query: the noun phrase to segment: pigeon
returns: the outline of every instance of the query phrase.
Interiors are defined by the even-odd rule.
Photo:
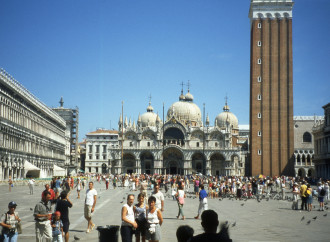
[[[241,206],[244,206],[244,203],[242,203]]]
[[[80,240],[80,238],[75,235],[74,236],[74,240]]]
[[[33,208],[30,208],[31,211],[33,211]]]
[[[302,222],[305,218],[304,215],[301,219]]]
[[[325,217],[328,215],[326,214],[322,215]]]
[[[219,199],[219,201],[222,201],[222,199]]]
[[[232,227],[235,227],[236,225],[236,220],[232,225]]]
[[[99,196],[98,198],[100,199],[102,197]]]
[[[316,220],[317,218],[317,216],[313,217],[313,220]]]
[[[307,221],[307,225],[308,225],[312,222],[311,221],[312,220]]]
[[[257,201],[260,203],[261,201],[258,199]]]
[[[123,203],[123,201],[119,202],[122,203]]]

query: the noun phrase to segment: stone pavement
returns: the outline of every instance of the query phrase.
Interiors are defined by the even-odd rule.
[[[318,208],[317,198],[314,198],[315,211],[310,212],[304,211],[293,211],[291,208],[291,202],[274,200],[262,200],[260,203],[255,200],[240,201],[236,200],[229,200],[228,198],[221,201],[218,199],[208,199],[209,203],[209,208],[214,210],[218,213],[220,222],[228,221],[231,224],[230,231],[230,235],[233,241],[329,241],[329,235],[330,215],[324,216],[329,210],[322,212],[316,211]],[[28,186],[15,186],[10,194],[8,191],[8,186],[0,186],[0,209],[1,213],[6,211],[8,203],[13,200],[18,203],[17,211],[18,211],[22,220],[23,234],[19,235],[18,241],[35,241],[34,220],[32,215],[35,204],[40,201],[41,193],[44,188],[41,186],[35,186],[35,191],[34,195],[29,195],[29,190]],[[116,189],[105,190],[105,184],[94,183],[98,193],[98,199],[93,219],[96,226],[113,225],[121,225],[121,208],[126,199],[129,189],[120,187]],[[194,228],[196,234],[202,233],[201,220],[196,220],[192,217],[196,216],[198,205],[198,199],[187,198],[185,202],[184,209],[186,220],[177,220],[176,217],[178,211],[177,204],[171,197],[165,197],[165,210],[163,214],[164,220],[161,230],[162,241],[177,241],[175,233],[178,226],[183,225],[188,225]],[[81,192],[81,198],[77,200],[76,191],[72,191],[70,196],[73,206],[70,210],[70,241],[74,241],[74,235],[80,238],[80,241],[98,241],[98,231],[95,230],[88,234],[85,233],[87,223],[83,216],[83,204],[85,196],[85,192]],[[138,192],[133,192],[137,197]],[[302,216],[306,217],[301,222]],[[312,218],[317,216],[316,221]],[[236,222],[236,226],[231,225]],[[311,220],[310,224],[306,223]]]

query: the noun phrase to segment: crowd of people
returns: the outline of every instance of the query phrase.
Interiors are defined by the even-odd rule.
[[[309,211],[313,209],[313,198],[317,198],[319,205],[318,211],[326,210],[325,201],[329,201],[329,181],[320,179],[316,180],[309,180],[305,178],[285,177],[266,177],[261,175],[257,177],[229,177],[194,175],[189,176],[171,175],[149,175],[145,174],[137,175],[113,175],[87,174],[74,178],[69,176],[65,178],[54,177],[50,183],[45,185],[45,189],[41,195],[41,201],[35,205],[34,212],[36,241],[69,241],[69,210],[73,205],[69,198],[70,192],[77,190],[77,199],[80,199],[80,191],[87,187],[84,205],[84,216],[87,221],[86,233],[90,233],[95,227],[92,218],[97,202],[97,192],[94,188],[94,182],[105,183],[105,189],[108,190],[111,182],[114,190],[118,187],[126,187],[132,192],[139,191],[137,199],[133,193],[127,195],[127,202],[122,206],[121,215],[122,224],[120,230],[121,237],[123,242],[131,242],[134,234],[137,242],[148,240],[152,242],[161,240],[161,226],[163,222],[162,214],[164,210],[164,194],[159,190],[163,188],[168,197],[172,195],[173,199],[177,201],[178,209],[177,219],[185,220],[184,205],[188,192],[200,200],[195,219],[201,218],[205,233],[193,237],[194,229],[188,226],[180,226],[176,234],[179,241],[230,241],[228,233],[228,226],[221,225],[219,234],[216,229],[219,227],[218,216],[214,211],[208,209],[208,199],[222,198],[241,199],[262,199],[268,197],[292,200],[292,209],[298,210],[300,201],[300,209]],[[17,206],[16,202],[12,201],[8,205],[8,211],[1,216],[0,225],[2,229],[2,239],[6,242],[16,242],[20,231],[21,219],[15,210]],[[30,194],[34,195],[34,186],[35,180],[29,179],[28,184]],[[286,195],[286,191],[292,193],[292,198]]]

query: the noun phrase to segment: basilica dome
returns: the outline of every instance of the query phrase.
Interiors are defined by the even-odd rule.
[[[193,96],[188,92],[185,96],[184,100],[182,97],[182,93],[179,99],[179,101],[172,104],[168,110],[167,114],[167,118],[168,120],[172,117],[176,118],[178,120],[184,124],[190,124],[193,126],[198,126],[202,124],[202,119],[201,112],[199,108],[196,104],[192,102],[193,100]]]
[[[143,128],[144,127],[156,126],[156,122],[158,118],[158,122],[161,122],[159,116],[155,113],[153,112],[153,108],[149,102],[149,106],[147,108],[147,112],[141,115],[139,118],[138,122],[140,122]]]
[[[217,126],[220,128],[226,128],[228,122],[229,126],[235,129],[238,129],[238,120],[236,116],[232,113],[228,110],[230,110],[228,105],[226,104],[223,108],[223,112],[217,115],[217,116],[215,119],[215,126]]]

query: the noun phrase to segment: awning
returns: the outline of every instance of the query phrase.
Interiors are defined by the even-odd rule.
[[[65,169],[55,165],[54,163],[53,177],[54,176],[65,176],[66,174]]]
[[[29,162],[25,160],[24,165],[24,167],[25,177],[29,177],[38,178],[40,177],[40,171],[41,169]]]

